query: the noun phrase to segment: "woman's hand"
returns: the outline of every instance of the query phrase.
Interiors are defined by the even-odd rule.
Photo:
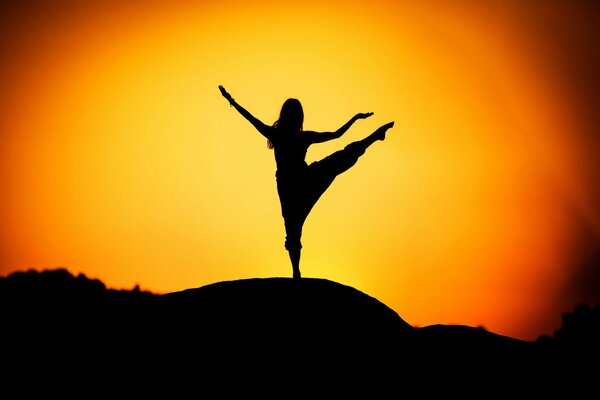
[[[375,113],[371,112],[367,112],[369,113],[359,113],[355,115],[354,119],[356,120],[361,119],[365,119],[373,115]]]
[[[230,103],[230,105],[233,101],[233,99],[232,97],[225,89],[222,85],[218,85],[219,89],[224,98],[228,100]]]

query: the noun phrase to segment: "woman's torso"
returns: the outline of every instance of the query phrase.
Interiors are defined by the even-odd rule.
[[[278,172],[285,173],[301,173],[307,166],[305,159],[310,142],[306,136],[301,132],[274,131],[274,133],[272,143],[273,141],[276,164]]]

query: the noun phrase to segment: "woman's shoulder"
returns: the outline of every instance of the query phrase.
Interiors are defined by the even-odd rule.
[[[307,131],[303,131],[301,132],[303,140],[310,144],[315,142],[319,135],[319,132],[309,130]]]
[[[315,131],[310,130],[306,130],[301,132],[302,137],[307,138],[312,138],[318,136],[319,133]]]

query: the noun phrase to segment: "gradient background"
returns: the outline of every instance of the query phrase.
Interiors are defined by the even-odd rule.
[[[335,130],[357,112],[374,111],[374,117],[356,123],[342,139],[311,147],[307,161],[316,160],[392,120],[396,123],[385,140],[372,146],[354,168],[338,178],[310,215],[304,229],[301,269],[305,277],[324,278],[355,287],[390,306],[406,321],[416,327],[439,323],[478,326],[502,334],[531,341],[560,327],[562,314],[581,302],[596,303],[600,300],[600,171],[598,157],[600,146],[600,6],[594,1],[383,1],[379,0],[305,1],[17,1],[0,4],[0,272],[3,276],[17,270],[63,268],[101,280],[110,288],[141,288],[162,294],[226,280],[291,275],[274,176],[275,162],[262,136],[223,100],[216,86],[222,83],[237,101],[268,125],[274,121],[285,98],[296,97],[304,104],[306,130]]]

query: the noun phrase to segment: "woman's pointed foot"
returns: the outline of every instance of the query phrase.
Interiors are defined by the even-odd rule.
[[[375,139],[378,140],[383,140],[385,139],[386,131],[392,127],[394,126],[394,121],[392,121],[378,128],[373,134]]]

